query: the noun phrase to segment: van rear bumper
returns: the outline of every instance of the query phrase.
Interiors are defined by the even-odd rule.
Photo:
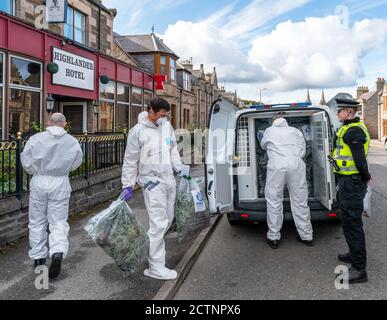
[[[245,221],[258,222],[267,221],[267,215],[266,211],[237,210],[227,213],[228,219],[231,221]],[[311,210],[311,221],[340,221],[340,214],[337,209],[335,212],[337,214],[335,215],[331,212],[327,210]],[[284,221],[293,221],[292,212],[284,212]]]

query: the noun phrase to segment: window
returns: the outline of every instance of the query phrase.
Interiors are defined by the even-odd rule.
[[[70,7],[67,7],[67,20],[64,26],[64,36],[79,43],[84,44],[86,43],[86,31],[85,33],[86,27],[86,16],[80,12]]]
[[[148,107],[149,104],[151,99],[153,98],[153,92],[148,91],[144,91],[144,106],[147,107]]]
[[[120,84],[117,84],[117,104],[115,110],[115,131],[118,132],[122,132],[129,129],[129,114],[130,106],[129,102],[130,102],[129,98],[130,90],[129,86],[124,85]]]
[[[116,82],[110,82],[107,84],[102,84],[100,81],[100,101],[101,99],[100,110],[98,116],[98,128],[97,128],[99,132],[113,132],[114,126],[114,109],[116,93]]]
[[[188,128],[190,124],[190,110],[188,109],[184,109],[184,129],[188,129]]]
[[[29,134],[31,133],[35,133],[33,129],[34,125],[40,125],[42,98],[42,63],[18,57],[11,56],[10,61],[10,65],[11,69],[9,83],[10,81],[9,116],[9,132],[11,138],[15,138],[17,133],[20,132]]]
[[[160,73],[161,75],[165,75],[167,74],[166,71],[167,71],[166,66],[166,56],[161,56],[160,59]]]
[[[40,90],[42,85],[41,81],[42,75],[42,67],[40,63],[38,63],[20,58],[12,57],[11,60],[11,79],[10,84],[19,86],[36,88]]]
[[[15,0],[1,0],[0,3],[0,11],[2,11],[8,14],[13,15],[14,15],[15,9]]]
[[[138,115],[141,113],[142,109],[142,89],[134,87],[132,89],[131,101],[130,114],[130,126],[132,127],[138,123]]]
[[[101,101],[98,123],[98,131],[101,132],[112,132],[113,130],[114,114],[114,103],[109,102],[105,101]]]
[[[170,59],[170,78],[171,80],[175,80],[175,60],[171,58]]]
[[[185,72],[183,72],[183,89],[187,91],[191,91],[191,77],[189,73]]]
[[[114,101],[115,99],[115,83],[113,82],[109,82],[108,84],[104,84],[100,83],[100,99],[110,100]]]

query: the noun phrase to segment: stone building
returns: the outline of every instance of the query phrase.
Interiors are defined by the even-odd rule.
[[[217,97],[217,78],[215,69],[210,73],[205,73],[203,65],[197,70],[193,68],[192,58],[188,60],[178,61],[179,57],[158,37],[153,33],[146,35],[131,35],[125,36],[115,35],[115,38],[122,48],[128,52],[137,62],[143,69],[157,76],[165,76],[162,90],[156,90],[156,95],[164,98],[170,103],[171,107],[172,124],[176,129],[181,128],[193,129],[206,127],[208,114],[211,104]]]
[[[154,86],[152,74],[144,72],[134,58],[113,38],[113,24],[117,10],[105,8],[100,0],[69,0],[66,10],[67,16],[64,23],[46,23],[46,0],[1,0],[0,5],[0,68],[0,73],[8,72],[6,66],[10,65],[11,78],[9,83],[0,78],[0,123],[1,139],[13,138],[17,131],[29,133],[45,124],[47,118],[46,107],[46,98],[50,95],[55,101],[54,111],[63,112],[69,120],[73,134],[87,131],[93,133],[119,131],[132,127],[137,121],[137,114],[143,110],[145,102],[153,97]],[[57,74],[51,73],[52,65],[58,66]],[[33,77],[34,83],[30,84],[24,78]],[[23,74],[22,81],[17,80],[18,73]],[[81,64],[75,64],[70,61],[80,61]],[[57,60],[64,56],[65,60]]]
[[[383,94],[384,86],[385,82],[383,78],[378,78],[376,84],[375,90],[370,91],[368,87],[364,86],[358,87],[357,92],[357,99],[361,105],[361,109],[359,110],[359,114],[362,120],[366,125],[370,133],[371,139],[380,139],[383,134],[382,130],[383,126],[383,113],[380,102],[379,104],[381,95]]]

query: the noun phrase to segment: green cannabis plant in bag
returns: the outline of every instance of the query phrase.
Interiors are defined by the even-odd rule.
[[[139,267],[147,258],[149,250],[149,239],[145,230],[138,224],[132,211],[124,200],[120,199],[113,202],[109,208],[103,211],[91,219],[85,227],[88,234],[107,254],[113,258],[122,271],[137,272]]]

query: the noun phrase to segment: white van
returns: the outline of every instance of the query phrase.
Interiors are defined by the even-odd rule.
[[[212,104],[209,118],[206,148],[206,188],[210,211],[214,213],[227,213],[230,224],[235,224],[242,220],[253,221],[266,221],[266,202],[264,193],[266,177],[267,153],[260,148],[260,140],[265,129],[272,125],[273,116],[281,112],[288,121],[290,125],[299,128],[304,134],[307,145],[307,153],[305,159],[307,167],[307,176],[309,195],[309,204],[311,211],[312,220],[337,220],[341,217],[338,209],[336,181],[331,166],[327,157],[332,149],[333,136],[336,129],[332,120],[336,115],[332,114],[328,107],[314,106],[308,103],[304,103],[273,105],[260,105],[249,109],[241,110],[226,100],[221,98]],[[285,187],[284,198],[284,217],[287,221],[292,219],[288,192]]]

